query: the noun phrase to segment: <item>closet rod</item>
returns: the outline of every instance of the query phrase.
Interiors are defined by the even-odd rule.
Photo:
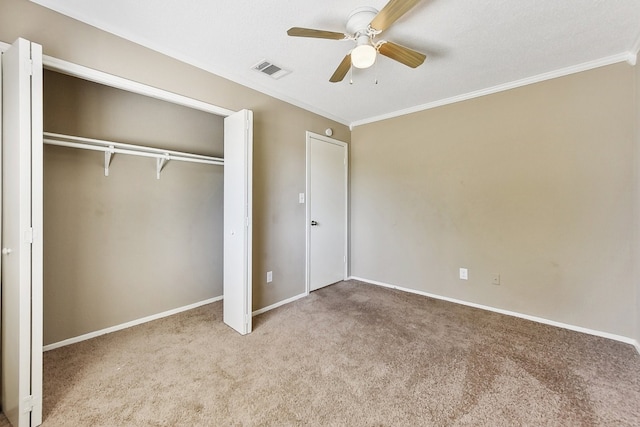
[[[175,160],[189,162],[218,165],[223,165],[224,163],[222,159],[219,160],[214,158],[211,160],[196,158],[181,157],[179,156],[169,154],[165,155],[157,153],[151,153],[125,149],[107,146],[102,146],[78,143],[44,138],[43,141],[46,144],[66,147],[84,149],[105,152],[110,152],[114,154],[126,154],[145,157],[170,160]]]
[[[219,165],[224,165],[224,159],[201,155],[141,146],[101,140],[74,136],[45,132],[43,142],[47,144],[75,148],[114,153],[134,155],[159,159],[170,160]]]

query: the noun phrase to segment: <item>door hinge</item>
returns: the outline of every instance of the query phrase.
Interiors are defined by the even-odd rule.
[[[29,227],[31,228],[27,228],[24,233],[24,242],[26,243],[33,244],[34,236],[34,232],[33,228]]]
[[[27,413],[32,412],[37,403],[37,399],[32,395],[28,395],[30,396],[25,397],[23,401],[23,406],[22,413]]]
[[[29,74],[29,76],[33,76],[33,60],[29,58],[29,59],[26,60],[26,67]]]

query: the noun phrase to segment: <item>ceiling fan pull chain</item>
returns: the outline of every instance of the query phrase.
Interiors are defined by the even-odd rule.
[[[353,66],[351,66],[350,69],[350,85],[354,84],[353,83]]]
[[[378,74],[377,57],[376,60],[374,64],[374,84],[377,85],[378,83]]]

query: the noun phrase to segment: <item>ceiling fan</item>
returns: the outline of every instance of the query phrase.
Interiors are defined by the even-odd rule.
[[[416,5],[421,0],[390,0],[380,12],[371,7],[360,7],[351,12],[348,18],[345,33],[296,27],[290,28],[287,32],[288,36],[319,38],[337,40],[352,40],[356,42],[356,46],[344,58],[330,78],[330,82],[341,82],[352,66],[358,68],[368,68],[374,64],[378,53],[390,58],[410,67],[415,68],[422,64],[426,58],[426,55],[411,49],[389,41],[381,40],[376,41],[375,38]]]

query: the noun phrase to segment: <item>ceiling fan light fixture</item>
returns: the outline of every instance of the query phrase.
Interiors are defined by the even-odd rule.
[[[420,66],[426,60],[426,55],[387,40],[376,39],[379,35],[418,4],[422,0],[389,0],[380,12],[372,7],[365,6],[354,9],[347,17],[346,33],[298,27],[292,27],[287,32],[288,36],[318,38],[336,40],[351,40],[356,42],[356,46],[344,57],[328,81],[332,83],[341,82],[350,70],[354,68],[364,69],[372,66],[376,63],[378,52],[382,55],[412,68]]]
[[[377,51],[373,46],[367,43],[368,44],[360,44],[352,50],[351,55],[352,65],[357,68],[363,69],[371,67],[375,63]]]

